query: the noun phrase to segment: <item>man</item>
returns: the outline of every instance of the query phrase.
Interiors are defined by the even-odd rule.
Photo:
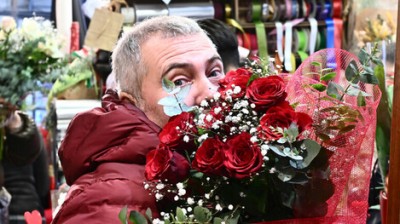
[[[149,19],[134,26],[132,30],[124,35],[117,45],[113,53],[113,68],[120,91],[118,97],[115,92],[107,91],[102,103],[102,107],[78,115],[72,120],[64,140],[59,150],[59,154],[66,180],[71,187],[66,200],[52,223],[118,223],[118,214],[126,204],[129,210],[137,210],[143,213],[150,207],[154,217],[158,216],[156,201],[144,188],[144,173],[145,157],[148,151],[155,148],[159,142],[157,135],[160,130],[167,122],[169,117],[164,114],[162,106],[158,104],[159,100],[168,95],[162,88],[162,79],[167,78],[178,86],[191,83],[191,88],[184,102],[189,106],[198,104],[206,97],[210,96],[217,87],[218,80],[223,78],[223,65],[214,45],[201,28],[192,20],[181,17],[170,17],[166,16]]]

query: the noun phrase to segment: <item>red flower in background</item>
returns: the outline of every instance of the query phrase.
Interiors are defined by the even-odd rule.
[[[255,144],[250,141],[251,135],[248,133],[244,132],[237,135],[227,141],[225,145],[225,157],[224,164],[229,176],[234,178],[241,179],[248,177],[257,172],[262,168],[263,161],[263,157],[260,150],[259,145]]]
[[[192,163],[192,168],[198,171],[208,174],[218,175],[222,175],[224,168],[224,163],[223,165],[224,157],[224,151],[223,153],[224,144],[217,138],[208,138],[201,145],[196,152],[194,159]]]
[[[169,149],[168,146],[160,144],[156,149],[149,152],[146,156],[145,176],[147,180],[167,180],[168,183],[177,183],[184,180],[188,177],[190,168],[190,164],[185,157],[178,153]]]
[[[269,77],[264,77],[256,79],[248,86],[246,92],[246,96],[249,99],[250,103],[254,103],[256,107],[255,106],[256,111],[264,112],[270,107],[284,101],[288,94],[285,91],[285,83],[283,79],[277,76],[267,76]]]
[[[266,140],[277,140],[282,137],[282,133],[280,133],[275,130],[271,129],[271,127],[275,129],[279,127],[283,129],[288,128],[293,123],[297,123],[299,133],[310,127],[312,120],[310,116],[306,114],[297,112],[289,105],[289,102],[285,101],[279,104],[272,107],[268,109],[266,113],[264,114],[260,120],[260,125],[258,129],[259,133],[259,138]]]
[[[195,148],[195,146],[192,138],[189,137],[189,141],[187,142],[183,140],[185,133],[194,133],[192,134],[198,133],[193,121],[194,115],[191,113],[186,112],[182,112],[181,114],[174,116],[170,118],[168,123],[167,123],[159,134],[160,143],[168,145],[172,149],[180,151],[193,151]]]

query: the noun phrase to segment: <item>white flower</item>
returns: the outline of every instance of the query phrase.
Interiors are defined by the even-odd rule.
[[[215,115],[216,114],[219,114],[222,110],[222,108],[220,107],[216,107],[214,110]]]
[[[210,194],[208,193],[206,193],[205,196],[206,199],[210,199]]]
[[[183,183],[177,183],[176,186],[178,189],[183,189],[184,187]]]
[[[149,184],[145,184],[144,186],[144,190],[145,188],[146,190],[149,188]]]
[[[233,116],[232,118],[232,122],[235,123],[239,123],[241,120],[242,119],[238,116]]]
[[[250,104],[250,107],[254,109],[256,107],[254,103]]]
[[[207,101],[206,100],[202,100],[200,104],[200,106],[205,107],[207,107],[209,105]]]
[[[219,129],[220,125],[219,127],[219,122],[217,122],[219,121],[215,122],[212,124],[212,128],[215,129]]]
[[[166,186],[162,183],[160,183],[156,185],[156,189],[160,190],[164,188]]]
[[[189,142],[190,139],[188,135],[185,135],[183,139],[184,142]]]
[[[222,207],[220,204],[217,204],[215,208],[217,211],[222,211],[223,208]]]
[[[256,143],[258,140],[257,136],[252,136],[250,139],[250,140],[252,143]]]
[[[209,123],[213,118],[214,117],[210,114],[209,113],[206,117],[206,119]]]
[[[202,135],[198,138],[199,143],[200,143],[207,139],[208,138],[208,134],[207,133]]]
[[[199,206],[202,206],[204,202],[203,201],[201,198],[197,203]]]
[[[231,205],[228,205],[228,209],[231,210],[233,210],[233,205],[229,204]]]
[[[178,201],[179,200],[179,196],[176,195],[174,198],[175,201]]]
[[[161,221],[161,220],[157,218],[153,220],[152,223],[155,224],[164,224],[164,221]]]
[[[242,111],[244,114],[249,114],[249,110],[245,108],[243,108]]]
[[[240,93],[241,91],[241,87],[239,86],[235,86],[233,90],[233,93],[236,94]]]
[[[162,194],[158,193],[157,192],[155,196],[157,200],[161,200],[164,196]]]
[[[249,133],[252,134],[256,132],[257,130],[257,128],[254,128],[254,127],[250,129]]]
[[[222,95],[218,92],[216,92],[215,94],[214,92],[213,98],[216,100],[218,100],[221,96]]]
[[[187,202],[189,205],[193,205],[195,202],[193,198],[189,197],[188,196]]]
[[[6,32],[10,32],[10,31],[15,29],[16,27],[16,22],[14,18],[10,16],[3,16],[2,18],[1,25],[1,29],[2,29]]]
[[[181,196],[185,195],[186,194],[186,190],[184,189],[179,189],[178,191],[178,195]]]

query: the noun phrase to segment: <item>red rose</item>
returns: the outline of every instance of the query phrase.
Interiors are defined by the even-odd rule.
[[[192,135],[186,135],[189,137],[189,141],[187,142],[183,139],[186,133],[194,134],[198,132],[195,126],[193,121],[194,115],[191,113],[186,112],[182,112],[181,114],[171,117],[167,123],[159,134],[160,142],[167,145],[171,148],[175,150],[182,151],[187,150],[185,151],[190,151],[194,150],[194,143]]]
[[[266,140],[277,140],[281,138],[282,134],[276,131],[277,127],[284,129],[289,127],[293,123],[297,123],[299,133],[310,127],[312,120],[310,116],[304,113],[298,113],[291,107],[287,101],[284,101],[279,104],[272,107],[268,109],[266,113],[261,117],[260,121],[260,125],[258,129],[259,133],[259,138]]]
[[[174,151],[172,151],[165,145],[159,145],[157,148],[149,152],[146,157],[145,176],[147,180],[167,180],[168,183],[177,183],[182,181],[186,179],[189,175],[190,165],[188,161],[180,154]]]
[[[244,132],[229,139],[225,145],[225,157],[224,164],[229,176],[234,178],[241,179],[248,177],[258,171],[262,168],[263,161],[263,157],[260,150],[259,145],[255,144],[250,141],[251,135]]]
[[[195,157],[192,163],[192,167],[197,170],[204,173],[208,174],[221,175],[223,171],[224,167],[223,161],[224,159],[224,154],[223,149],[224,145],[219,139],[215,138],[208,138],[201,145],[196,152]]]
[[[259,78],[252,81],[250,85],[247,88],[246,95],[249,99],[250,103],[254,103],[256,107],[256,111],[264,112],[270,107],[284,101],[288,94],[285,91],[285,83],[283,79],[277,76],[269,76],[267,77]]]
[[[233,92],[234,88],[233,89],[232,85],[240,87],[241,91],[238,93],[230,95],[234,98],[239,98],[244,96],[245,94],[245,90],[248,82],[251,76],[251,72],[243,68],[238,68],[240,69],[229,71],[223,79],[219,81],[220,88],[218,90],[221,95],[222,98],[225,98],[227,90],[232,90]]]

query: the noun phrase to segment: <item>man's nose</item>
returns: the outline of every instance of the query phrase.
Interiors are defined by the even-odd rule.
[[[213,94],[217,91],[218,87],[217,83],[213,83],[206,77],[198,81],[193,82],[191,89],[188,95],[185,100],[185,103],[189,106],[200,105],[201,101],[205,99],[205,98],[209,98],[213,96]]]

